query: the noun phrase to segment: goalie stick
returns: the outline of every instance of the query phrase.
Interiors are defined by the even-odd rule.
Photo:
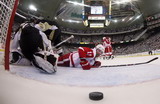
[[[75,37],[72,35],[71,36],[61,42],[52,48],[54,49],[62,44],[67,41]]]
[[[138,65],[147,64],[154,61],[158,59],[158,57],[156,57],[148,61],[144,62],[137,63],[129,64],[125,64],[117,65],[113,65],[101,66],[102,67],[116,67],[125,66],[129,66]]]

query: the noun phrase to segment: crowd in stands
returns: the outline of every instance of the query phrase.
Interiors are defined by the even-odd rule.
[[[82,30],[78,29],[80,30],[69,28],[67,26],[67,28],[60,26],[62,27],[60,27],[63,33],[78,34],[92,35],[97,34],[97,35],[106,34],[117,34],[130,32],[142,29],[143,28],[143,24],[141,23],[139,24],[135,24],[125,27],[118,28],[112,29],[100,28],[102,29],[92,29]]]
[[[70,43],[79,44],[83,42],[85,44],[96,44],[101,43],[102,39],[102,37],[106,36],[104,35],[74,35],[75,38],[68,41],[68,43]],[[130,41],[134,39],[138,36],[139,36],[142,31],[143,30],[137,30],[137,31],[125,33],[112,35],[106,35],[108,36],[112,39],[113,40],[111,40],[113,44],[123,41]],[[62,41],[63,40],[69,37],[71,34],[69,34],[63,33],[62,37]]]
[[[146,37],[146,39],[137,41],[136,42],[132,42],[132,40],[136,39],[142,32],[143,30],[144,32],[143,24],[133,24],[135,25],[131,25],[131,26],[114,29],[107,29],[101,28],[103,29],[97,29],[77,30],[69,28],[60,27],[62,31],[62,35],[61,40],[65,40],[67,38],[72,35],[74,35],[74,39],[72,39],[66,42],[70,45],[63,45],[64,53],[67,53],[75,50],[78,48],[74,45],[73,47],[72,44],[97,44],[102,42],[102,38],[105,36],[109,36],[111,39],[113,47],[113,54],[118,55],[128,54],[140,52],[144,52],[152,50],[160,49],[160,40],[159,42],[160,36],[160,32],[156,32],[159,30],[157,29],[151,28],[153,29],[148,29],[148,31],[153,31],[148,33],[150,34],[149,38]],[[13,27],[13,32],[18,28],[21,23],[19,23],[16,21],[15,20]],[[122,41],[126,42],[129,41],[128,43],[123,43],[121,44]],[[118,46],[113,44],[117,44],[118,42]],[[155,28],[158,28],[159,26],[158,27],[156,26]],[[153,23],[152,26],[154,26]]]
[[[154,32],[149,34],[151,35],[147,38],[143,40],[132,43],[120,45],[116,47],[114,47],[114,54],[119,55],[131,54],[136,53],[144,52],[153,51],[159,49],[160,49],[160,40],[159,42],[160,38],[160,32],[157,33],[155,29]]]
[[[146,17],[146,21],[145,19],[146,24],[144,25],[146,25],[148,29],[152,29],[160,26],[160,13],[156,13],[156,14]]]
[[[155,30],[149,33],[146,34],[149,34],[149,37],[145,37],[147,38],[145,39],[133,42],[126,43],[115,45],[113,43],[113,54],[116,55],[123,55],[136,53],[143,52],[147,52],[151,50],[153,51],[157,49],[160,49],[160,32],[156,32],[159,30]],[[101,36],[91,36],[91,38],[93,42],[93,44],[98,43],[96,42],[100,43],[102,38]],[[64,49],[69,50],[70,50],[74,51],[76,48],[75,46],[74,49],[71,45],[67,46],[66,44]],[[131,36],[129,35],[125,38],[129,39],[133,36],[131,34]],[[75,36],[75,39],[72,40],[73,43],[76,39],[76,43],[79,43],[77,38],[77,41]],[[121,36],[121,38],[122,40],[122,35],[118,35],[120,36],[119,38],[116,39],[120,39]],[[113,37],[112,41],[112,43],[114,39]],[[79,39],[80,40],[81,40],[80,36]],[[66,52],[68,52],[67,50]]]

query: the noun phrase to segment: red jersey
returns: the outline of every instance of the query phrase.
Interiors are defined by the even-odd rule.
[[[104,38],[103,41],[103,46],[106,47],[111,45],[111,38]]]
[[[103,40],[103,45],[105,48],[105,54],[103,55],[112,55],[112,49],[111,42],[111,38],[108,37],[104,37]]]
[[[60,66],[64,66],[77,67],[81,67],[85,70],[88,70],[92,67],[98,67],[102,64],[100,62],[96,61],[95,62],[96,54],[96,50],[95,48],[93,49],[86,47],[80,47],[79,46],[78,51],[73,52],[59,57],[58,65]]]

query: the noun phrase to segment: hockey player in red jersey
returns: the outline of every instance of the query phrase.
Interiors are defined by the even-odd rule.
[[[102,39],[103,43],[103,45],[105,48],[104,56],[109,56],[110,59],[112,55],[112,51],[111,38],[109,37],[103,37],[103,41]]]
[[[62,66],[75,67],[80,67],[84,70],[90,70],[92,68],[96,68],[101,66],[101,62],[100,61],[96,61],[95,58],[103,54],[105,49],[103,46],[104,45],[99,44],[94,48],[93,49],[86,47],[80,47],[79,46],[78,51],[72,52],[59,57],[58,62],[58,66]]]

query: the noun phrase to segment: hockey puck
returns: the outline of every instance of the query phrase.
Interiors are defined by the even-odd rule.
[[[92,100],[97,100],[95,101],[103,99],[103,93],[101,92],[93,92],[89,93],[89,98]]]

